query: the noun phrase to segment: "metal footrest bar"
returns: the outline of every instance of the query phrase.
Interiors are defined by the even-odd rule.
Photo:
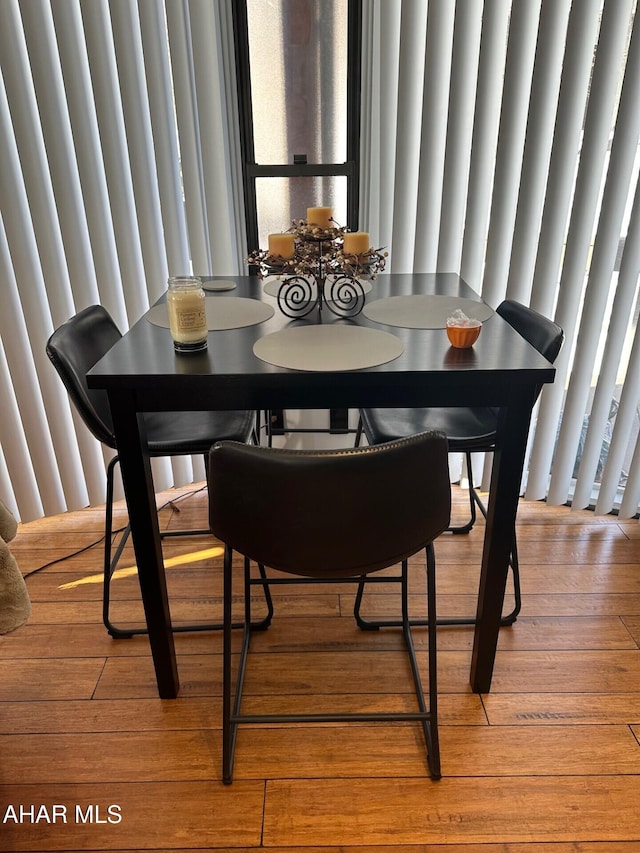
[[[189,529],[187,530],[181,530],[161,531],[160,535],[162,539],[173,537],[177,537],[203,535],[211,535],[211,531],[208,529],[195,529],[193,530]]]
[[[378,630],[382,627],[402,627],[402,620],[370,620],[361,616],[361,607],[365,584],[384,579],[380,578],[367,577],[361,579],[359,583],[354,606],[354,617],[359,627],[363,630]],[[502,627],[510,626],[515,622],[521,609],[521,591],[516,539],[514,538],[509,563],[512,572],[514,588],[514,607],[509,613],[503,616],[500,623]],[[449,532],[456,533],[468,532],[476,519],[475,508],[476,504],[485,520],[487,516],[486,508],[472,483],[471,459],[468,457],[467,464],[470,479],[469,492],[472,511],[472,519],[469,524],[456,528],[449,528]],[[475,618],[469,617],[437,617],[437,626],[462,626],[475,625]],[[410,624],[414,627],[428,626],[429,619],[411,619]]]
[[[375,631],[385,627],[402,627],[402,620],[371,620],[363,617],[360,611],[365,582],[369,582],[362,580],[359,585],[354,608],[354,617],[359,628],[366,631]],[[437,626],[443,627],[448,626],[466,626],[475,625],[475,618],[467,617],[438,617],[436,621]],[[521,601],[519,593],[516,597],[516,604],[513,610],[501,619],[501,626],[506,627],[511,625],[515,622],[521,607]],[[414,619],[409,620],[412,627],[426,627],[430,624],[428,619]]]
[[[359,584],[354,607],[354,617],[359,628],[366,631],[375,631],[387,627],[402,627],[402,620],[372,620],[361,616],[361,606],[365,584],[369,583],[371,579],[362,579]],[[436,624],[441,627],[450,626],[466,626],[475,625],[475,618],[467,617],[437,617]],[[521,599],[518,591],[515,608],[501,619],[501,626],[505,627],[511,625],[515,622],[521,606]],[[410,623],[411,627],[429,627],[429,618],[411,618]]]
[[[304,714],[238,715],[232,714],[231,719],[232,724],[244,723],[249,724],[295,722],[300,723],[345,722],[371,722],[386,721],[390,722],[409,721],[423,721],[432,717],[430,712],[425,713],[417,711],[413,712],[348,713],[338,714]]]
[[[473,476],[471,452],[465,450],[469,487],[470,520],[464,524],[448,528],[447,532],[454,534],[468,534],[474,526],[477,519],[476,505],[486,521],[487,510],[473,484]],[[502,617],[500,625],[504,627],[512,625],[516,621],[521,609],[521,592],[516,540],[515,535],[509,563],[512,572],[514,588],[514,606],[511,612]],[[381,627],[401,627],[401,621],[375,622],[361,618],[360,611],[364,581],[361,581],[356,598],[354,613],[358,626],[363,630],[377,630]],[[439,618],[437,624],[441,626],[470,625],[475,625],[475,618],[467,617],[446,617]],[[360,417],[356,431],[355,447],[359,447],[363,433],[363,423]],[[412,626],[423,626],[428,624],[428,620],[411,620]],[[374,578],[368,577],[365,582],[370,583]]]

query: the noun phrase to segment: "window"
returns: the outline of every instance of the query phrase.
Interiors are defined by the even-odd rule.
[[[357,231],[358,226],[361,0],[259,0],[238,0],[233,5],[248,251],[266,246],[268,233],[286,230],[294,219],[305,218],[307,206],[332,206],[336,221]]]

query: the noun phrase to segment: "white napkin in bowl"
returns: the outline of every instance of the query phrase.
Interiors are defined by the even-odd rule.
[[[474,318],[470,318],[460,309],[456,309],[447,319],[446,324],[447,326],[466,327],[476,327],[482,325],[481,321]]]

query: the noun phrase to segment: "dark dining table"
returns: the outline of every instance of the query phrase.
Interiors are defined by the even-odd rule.
[[[394,274],[383,274],[371,283],[364,312],[346,320],[334,315],[327,306],[300,319],[291,319],[280,311],[275,297],[266,293],[264,283],[254,276],[225,277],[223,293],[210,293],[208,303],[215,311],[217,299],[256,300],[274,309],[270,317],[254,324],[208,332],[208,348],[200,353],[175,354],[169,330],[143,315],[87,375],[89,386],[106,390],[110,403],[159,695],[171,699],[179,693],[179,680],[162,555],[151,466],[146,444],[143,412],[248,409],[330,409],[370,407],[496,406],[500,411],[492,468],[478,596],[470,677],[471,689],[479,694],[490,690],[532,410],[542,384],[554,382],[554,368],[497,314],[487,310],[477,294],[455,273]],[[366,328],[387,332],[400,342],[400,353],[385,363],[357,369],[344,369],[332,363],[327,369],[300,369],[278,366],[255,355],[254,346],[268,335],[292,329],[319,326]],[[469,300],[487,312],[480,337],[471,349],[451,348],[443,328],[407,328],[370,319],[365,314],[379,299],[427,295]]]

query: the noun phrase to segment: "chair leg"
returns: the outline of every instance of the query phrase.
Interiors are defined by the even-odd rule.
[[[437,665],[436,631],[437,627],[436,602],[436,575],[435,554],[433,542],[426,548],[427,566],[427,610],[429,623],[428,630],[428,663],[429,695],[431,722],[429,729],[431,740],[429,754],[430,770],[433,779],[441,779],[440,755],[438,729]]]
[[[110,609],[110,588],[112,577],[115,572],[122,553],[131,533],[129,524],[124,531],[113,558],[110,557],[111,551],[111,530],[105,535],[109,537],[105,542],[105,561],[103,591],[103,622],[109,634],[115,639],[126,639],[130,638],[136,634],[146,633],[146,629],[140,628],[125,629],[119,628],[111,622],[109,613]]]
[[[245,572],[247,572],[247,582],[249,586],[261,586],[267,606],[267,614],[260,622],[252,623],[251,630],[265,630],[270,626],[274,613],[274,609],[269,582],[264,564],[258,564],[258,568],[260,576],[260,579],[251,579],[249,571],[250,561],[245,556]]]
[[[356,623],[361,630],[379,630],[383,623],[380,623],[365,619],[361,616],[361,606],[365,587],[367,579],[366,576],[362,576],[359,581],[356,594],[353,613]]]
[[[432,542],[427,548],[427,601],[430,620],[428,633],[429,697],[429,707],[426,703],[414,647],[408,610],[408,564],[406,560],[402,563],[401,595],[402,613],[402,628],[406,646],[410,661],[414,686],[420,712],[425,715],[421,720],[427,753],[428,764],[431,778],[437,780],[441,778],[441,771],[438,734],[437,729],[437,669],[436,646],[435,595],[435,557]]]
[[[506,626],[512,625],[516,621],[521,609],[521,592],[519,566],[517,550],[517,542],[515,536],[514,538],[510,560],[514,589],[514,607],[510,613],[502,617],[501,621],[501,625]]]
[[[516,621],[521,609],[521,592],[519,566],[517,547],[517,540],[514,533],[514,537],[509,562],[509,567],[511,568],[514,588],[514,607],[510,613],[502,617],[501,622],[501,626],[507,626],[511,625]],[[487,511],[485,506],[473,485],[470,479],[470,494],[473,500],[478,507],[485,520],[487,517]]]
[[[141,633],[139,629],[121,629],[115,626],[110,620],[110,587],[112,578],[120,559],[122,553],[130,534],[130,525],[126,526],[113,558],[112,556],[113,512],[114,482],[115,465],[119,462],[116,454],[107,465],[106,475],[105,538],[103,576],[103,622],[109,634],[114,638],[130,638],[136,633]]]
[[[473,477],[471,453],[467,451],[465,455],[466,460],[467,472],[469,484],[469,492],[470,518],[468,522],[462,525],[447,528],[448,532],[455,534],[466,534],[470,532],[474,525],[477,519],[476,510],[477,494],[473,486]]]
[[[273,430],[272,415],[271,410],[267,409],[265,412],[265,417],[267,440],[267,446],[272,448],[273,444]]]
[[[232,687],[231,670],[232,614],[232,550],[226,545],[224,554],[223,581],[223,701],[222,705],[223,729],[222,760],[222,776],[224,784],[231,784],[232,778],[236,728],[231,723],[231,691]]]
[[[359,418],[354,441],[354,447],[360,447],[363,431],[363,423],[361,418]]]
[[[232,631],[237,626],[232,619],[232,583],[233,571],[232,562],[233,552],[229,546],[225,546],[224,564],[223,603],[223,737],[222,764],[222,778],[224,784],[230,785],[233,780],[233,768],[239,716],[241,707],[242,693],[252,630],[268,627],[264,620],[255,627],[252,622],[250,589],[252,583],[250,575],[250,561],[248,557],[244,557],[244,615],[242,645],[236,678],[235,694],[232,708]],[[261,566],[261,574],[265,569]]]

